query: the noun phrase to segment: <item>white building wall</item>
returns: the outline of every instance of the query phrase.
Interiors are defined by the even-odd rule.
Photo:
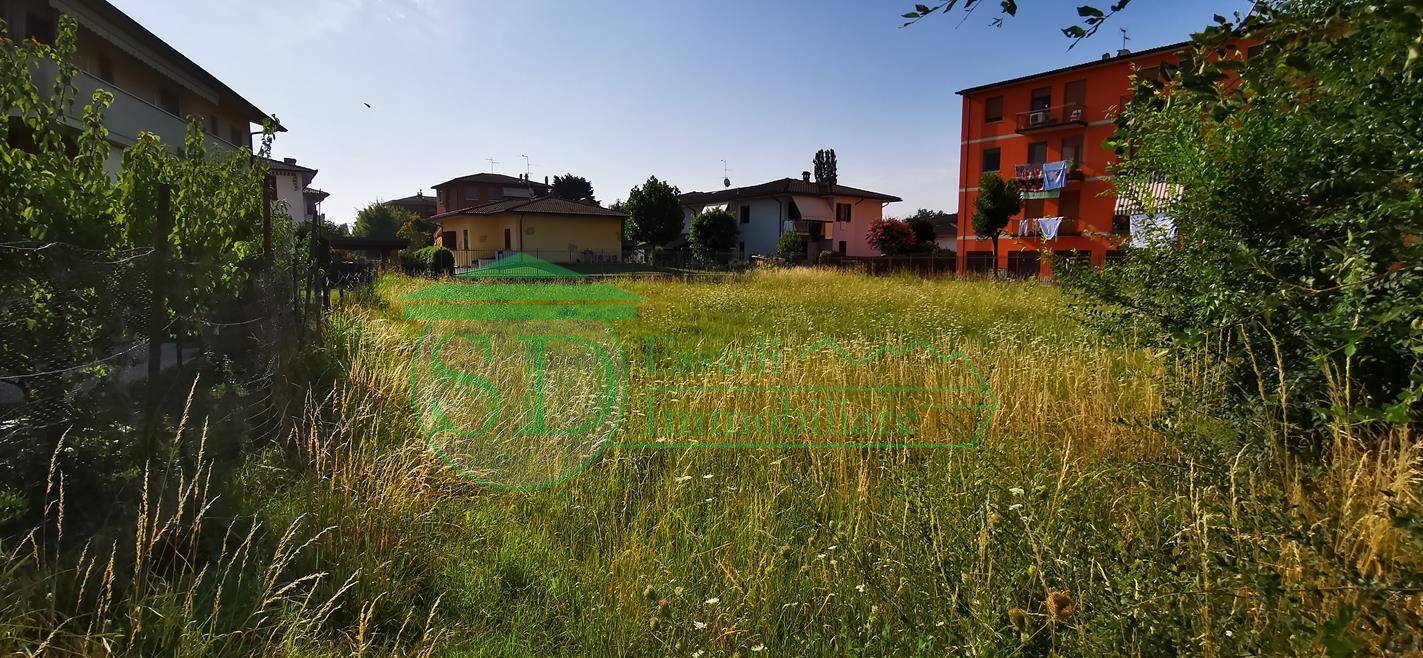
[[[304,187],[301,173],[286,171],[274,171],[273,174],[276,180],[278,207],[298,223],[306,222],[310,219],[306,213],[306,205],[303,192]]]

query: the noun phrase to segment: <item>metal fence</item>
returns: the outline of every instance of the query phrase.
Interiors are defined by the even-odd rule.
[[[309,254],[295,237],[241,263],[220,293],[214,293],[209,277],[193,275],[205,266],[170,255],[167,236],[160,227],[149,246],[102,248],[61,243],[0,243],[0,493],[32,492],[43,483],[52,454],[61,447],[85,468],[69,475],[71,486],[86,478],[113,499],[113,479],[142,470],[145,461],[162,461],[177,448],[172,432],[182,415],[204,419],[188,426],[224,428],[209,435],[211,452],[240,450],[252,437],[276,436],[288,410],[278,375],[294,341],[308,335],[305,322],[318,317],[321,301]]]

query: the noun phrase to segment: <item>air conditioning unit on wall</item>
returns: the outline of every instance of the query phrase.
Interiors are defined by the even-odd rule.
[[[1052,120],[1049,112],[1045,110],[1035,111],[1030,114],[1029,125],[1034,127],[1046,124]]]

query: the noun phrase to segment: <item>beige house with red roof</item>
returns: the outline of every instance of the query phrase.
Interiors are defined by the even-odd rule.
[[[510,253],[521,252],[553,263],[595,263],[618,262],[621,258],[623,227],[628,214],[587,203],[543,196],[536,198],[510,198],[480,203],[458,210],[439,213],[429,219],[438,224],[435,243],[454,252],[457,269],[478,267],[482,261],[488,261]]]

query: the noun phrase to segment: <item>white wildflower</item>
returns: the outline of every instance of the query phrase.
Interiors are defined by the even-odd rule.
[[[1018,487],[1014,487],[1009,489],[1010,493],[1016,496],[1024,495],[1025,491],[1023,488]]]
[[[712,605],[716,604],[720,602],[720,598],[716,597],[706,599],[705,603],[708,605]]]
[[[701,630],[706,629],[708,625],[704,622],[698,621],[694,621],[693,624],[696,629]]]

